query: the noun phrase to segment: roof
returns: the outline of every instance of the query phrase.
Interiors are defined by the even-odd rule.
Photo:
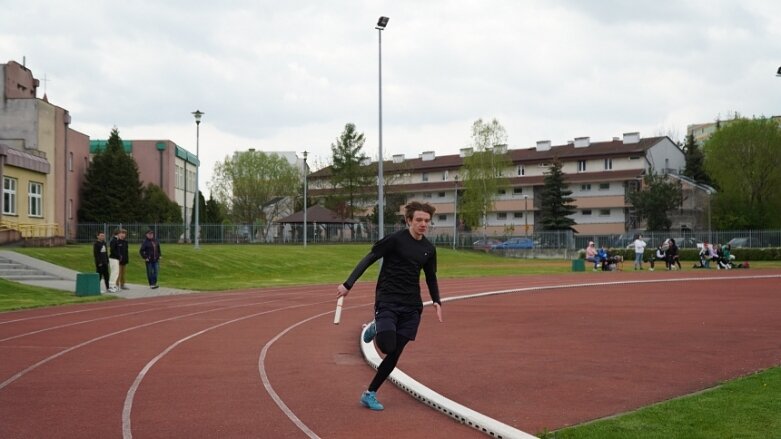
[[[580,158],[622,156],[634,154],[644,154],[647,150],[656,145],[668,137],[661,136],[640,139],[639,142],[626,144],[620,138],[602,142],[592,142],[589,146],[576,148],[574,144],[556,145],[545,151],[539,151],[535,148],[513,149],[508,150],[509,159],[515,164],[529,163],[530,164],[548,162],[555,158],[572,160]],[[431,170],[457,169],[463,166],[464,158],[457,154],[451,154],[424,161],[420,158],[406,159],[401,163],[396,163],[392,161],[383,161],[383,174],[389,174],[404,172],[422,172]],[[331,167],[329,166],[309,174],[309,178],[323,178],[332,176]],[[372,162],[367,168],[376,170],[377,166],[376,162]]]
[[[357,221],[350,219],[346,219],[341,217],[336,213],[326,208],[319,205],[315,205],[306,209],[307,215],[307,223],[314,223],[340,224],[349,223],[356,223]],[[303,223],[303,211],[299,211],[279,220],[280,223]]]

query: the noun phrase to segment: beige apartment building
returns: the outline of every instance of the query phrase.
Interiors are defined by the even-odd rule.
[[[643,176],[650,172],[678,174],[685,166],[684,155],[678,146],[668,137],[641,138],[637,131],[606,141],[592,142],[589,137],[579,137],[562,145],[554,145],[549,141],[538,141],[535,147],[507,151],[512,164],[504,173],[510,185],[498,193],[492,210],[485,219],[485,230],[490,235],[521,235],[534,232],[540,209],[539,194],[544,185],[544,174],[553,160],[557,158],[562,162],[566,181],[574,199],[576,231],[582,234],[619,234],[642,227],[634,214],[627,195],[641,186]],[[422,152],[416,159],[398,155],[383,163],[387,194],[403,194],[407,202],[414,200],[427,202],[435,206],[434,234],[451,234],[457,222],[456,202],[464,158],[473,151],[465,147],[458,155],[437,156],[433,151]],[[314,197],[323,197],[336,192],[330,185],[330,166],[309,175],[310,194]],[[375,200],[366,200],[363,207],[375,205]]]

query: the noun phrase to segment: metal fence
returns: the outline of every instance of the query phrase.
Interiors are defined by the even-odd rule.
[[[598,235],[576,234],[570,231],[556,231],[536,232],[528,235],[486,235],[476,232],[458,232],[454,240],[452,229],[438,230],[434,226],[427,237],[438,246],[469,249],[476,247],[485,250],[490,249],[490,245],[513,238],[528,238],[535,249],[566,249],[573,250],[585,248],[590,240],[607,248],[626,248],[632,244],[636,233]],[[273,223],[269,225],[255,224],[200,224],[199,242],[205,244],[279,244],[302,245],[304,238],[302,224],[283,224]],[[781,247],[781,230],[711,231],[688,232],[641,232],[650,249],[670,238],[675,239],[679,248],[694,248],[704,241],[723,244],[730,243],[733,248],[754,248]],[[100,224],[78,224],[75,236],[70,236],[68,241],[81,243],[92,242],[99,230],[110,237],[116,229],[123,228],[128,231],[127,238],[129,242],[141,242],[150,227],[162,243],[191,243],[194,236],[194,226],[186,227],[182,224],[138,224],[104,223]],[[352,224],[327,224],[307,223],[307,244],[348,243],[373,243],[379,238],[378,227],[373,224],[362,223]],[[402,223],[385,227],[385,236],[405,227]]]

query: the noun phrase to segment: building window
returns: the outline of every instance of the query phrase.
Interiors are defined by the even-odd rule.
[[[611,158],[607,158],[605,159],[604,160],[604,169],[607,170],[612,170],[612,160]]]
[[[585,172],[586,170],[586,160],[579,160],[578,163],[578,172]]]
[[[73,153],[71,152],[69,152],[68,162],[67,167],[69,172],[73,172]]]
[[[523,192],[523,188],[521,187],[515,187],[517,188],[513,188],[513,194],[522,194]]]
[[[14,215],[17,213],[16,206],[17,180],[13,178],[8,177],[4,177],[3,182],[3,214]]]
[[[424,193],[423,196],[423,198],[428,199],[432,198],[432,194],[430,193]]]
[[[423,172],[421,177],[423,182],[428,182],[429,180],[429,176],[427,172]]]
[[[498,195],[504,195],[506,194],[506,190],[504,189],[499,189],[498,191]]]
[[[523,212],[514,212],[514,218],[519,219],[523,218]]]
[[[642,158],[639,156],[631,156],[630,155],[629,160],[638,160]]]
[[[525,167],[522,165],[521,165],[517,167],[517,175],[520,176],[524,176],[525,174]]]
[[[609,190],[610,188],[610,183],[600,183],[599,186],[599,190]]]
[[[588,216],[592,215],[592,213],[591,209],[585,209],[581,211],[581,214],[584,216]]]
[[[506,220],[507,218],[507,213],[505,212],[499,212],[501,213],[497,213],[497,219],[500,220]]]
[[[599,214],[601,216],[609,216],[610,214],[610,209],[600,209]]]
[[[591,191],[591,184],[581,184],[581,188],[580,186],[581,191]]]
[[[68,205],[68,217],[69,219],[73,219],[73,201],[74,200],[70,199]]]
[[[446,193],[444,192],[439,192],[438,195],[439,198],[444,198],[446,195]]]
[[[442,181],[446,181],[448,178],[448,171],[446,171],[442,173]]]
[[[443,214],[439,214],[441,215],[438,215],[438,220],[443,222],[447,220],[447,215]]]
[[[34,182],[29,182],[28,187],[28,215],[32,217],[43,217],[42,206],[42,190],[43,184]]]

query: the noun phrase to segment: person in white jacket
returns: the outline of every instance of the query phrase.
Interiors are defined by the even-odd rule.
[[[634,270],[643,270],[642,265],[645,247],[646,247],[646,242],[642,239],[642,235],[636,235],[635,239],[633,243],[635,251],[635,255]]]

